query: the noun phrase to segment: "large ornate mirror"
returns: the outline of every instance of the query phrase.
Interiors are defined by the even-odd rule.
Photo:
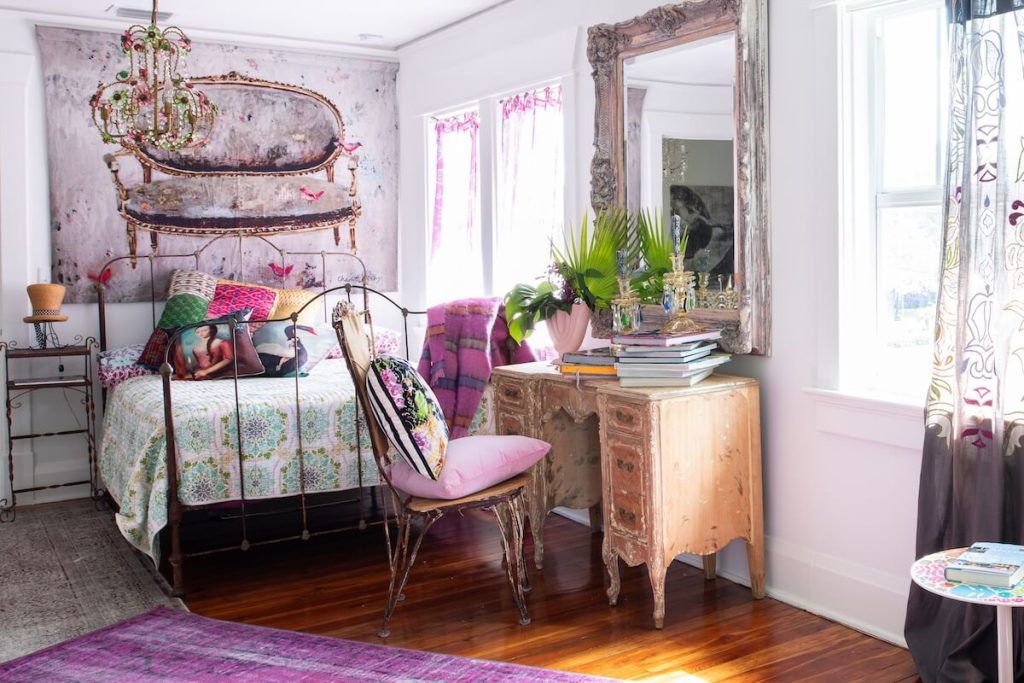
[[[725,328],[721,346],[735,353],[770,354],[770,277],[767,166],[767,0],[696,0],[660,7],[630,21],[592,26],[588,34],[588,51],[596,87],[595,154],[592,164],[592,206],[597,210],[616,206],[662,212],[667,227],[675,214],[690,228],[685,263],[702,284],[692,318]]]

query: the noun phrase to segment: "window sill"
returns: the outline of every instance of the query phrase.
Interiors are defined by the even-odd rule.
[[[805,393],[810,394],[814,401],[814,425],[818,431],[918,451],[922,447],[924,432],[924,407],[909,400],[876,398],[839,391],[814,388],[806,388]]]

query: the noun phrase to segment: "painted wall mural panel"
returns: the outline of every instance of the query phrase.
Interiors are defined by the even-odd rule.
[[[352,211],[347,202],[354,175],[358,177],[358,254],[367,264],[371,285],[384,290],[397,289],[397,182],[398,136],[395,63],[197,42],[189,59],[191,73],[217,76],[238,72],[230,84],[203,87],[221,110],[207,147],[170,154],[154,149],[147,156],[156,170],[145,184],[141,164],[131,156],[119,157],[117,179],[126,189],[123,211],[143,229],[159,231],[159,253],[189,253],[208,240],[185,235],[220,229],[236,234],[253,225],[253,234],[272,224],[315,231],[267,237],[273,244],[290,253],[348,250],[350,237],[347,222],[338,235],[338,223],[311,221],[311,217],[335,216],[345,220]],[[45,84],[48,136],[54,281],[66,285],[68,302],[84,302],[96,299],[88,276],[113,256],[127,255],[136,237],[119,214],[119,194],[103,158],[120,147],[103,143],[92,123],[88,101],[100,80],[109,80],[123,61],[117,34],[37,26]],[[226,238],[203,252],[202,267],[223,278],[268,282],[276,286],[318,287],[323,283],[319,257],[292,257],[286,264],[272,263],[278,255],[260,240]],[[126,261],[120,263],[107,285],[107,301],[140,301],[149,299],[149,277],[131,273]],[[327,284],[331,286],[356,279],[358,270],[334,265]],[[165,281],[172,269],[190,265],[157,260],[157,282]],[[137,249],[142,262],[151,248],[151,239],[139,238]],[[325,97],[327,108],[302,95],[305,90]],[[329,108],[339,111],[345,129],[340,131]],[[286,85],[277,90],[253,85],[269,82]],[[355,171],[348,170],[349,154],[359,161]],[[218,175],[225,170],[257,175]]]

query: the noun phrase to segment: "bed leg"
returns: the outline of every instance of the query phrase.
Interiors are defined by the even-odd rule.
[[[180,529],[182,514],[180,503],[175,502],[171,506],[169,512],[169,519],[171,530],[171,553],[168,559],[172,569],[172,595],[179,598],[183,598],[185,594],[183,575],[183,558],[181,546]]]

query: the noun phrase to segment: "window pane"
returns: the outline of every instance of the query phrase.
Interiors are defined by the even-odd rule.
[[[496,176],[496,244],[494,270],[494,294],[502,295],[518,282],[530,282],[545,275],[551,261],[551,243],[553,238],[560,248],[564,216],[564,199],[562,87],[557,85],[517,94],[500,102],[499,121],[498,162]]]
[[[941,70],[938,65],[942,35],[939,10],[929,9],[886,18],[881,23],[881,62],[875,71],[883,82],[882,163],[884,188],[888,190],[938,185],[940,80]]]
[[[430,206],[429,238],[430,254],[427,278],[428,302],[432,304],[460,298],[483,295],[484,291],[480,227],[480,201],[478,189],[478,147],[479,121],[478,112],[474,110],[441,119],[433,119],[431,147],[433,164],[430,170]]]
[[[923,396],[927,386],[931,363],[930,349],[933,337],[934,317],[939,281],[941,225],[942,213],[940,204],[923,206],[882,208],[878,213],[878,289],[877,328],[882,354],[877,370],[877,383],[890,391]]]

